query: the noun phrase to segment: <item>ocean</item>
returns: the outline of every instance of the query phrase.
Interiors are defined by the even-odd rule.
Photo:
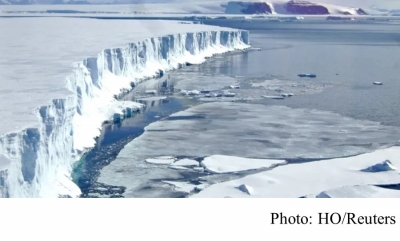
[[[400,62],[399,33],[400,25],[391,23],[335,22],[318,21],[301,23],[278,23],[259,21],[250,23],[230,20],[211,20],[204,23],[250,30],[250,39],[253,49],[245,52],[234,52],[210,58],[204,64],[188,66],[165,74],[163,78],[150,80],[136,86],[123,100],[135,100],[146,104],[146,108],[134,116],[119,123],[107,123],[95,148],[76,165],[73,178],[83,192],[83,197],[186,197],[188,193],[177,190],[161,181],[180,181],[193,182],[206,178],[209,184],[238,178],[254,172],[247,172],[221,175],[190,169],[173,170],[165,166],[146,163],[146,159],[162,156],[173,156],[178,159],[192,159],[200,162],[206,156],[219,154],[244,157],[285,159],[296,163],[361,154],[397,144],[400,131],[399,95],[400,91],[399,72]],[[234,97],[208,97],[205,92],[218,93],[223,90],[235,93]],[[299,73],[313,73],[317,78],[300,78]],[[200,95],[183,95],[193,90],[204,90]],[[158,90],[155,96],[146,95],[145,90]],[[384,85],[373,85],[377,81]],[[285,96],[282,100],[275,96]],[[174,112],[179,115],[170,117]]]

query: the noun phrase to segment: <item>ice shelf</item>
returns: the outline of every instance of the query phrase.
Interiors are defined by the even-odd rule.
[[[95,145],[94,137],[100,134],[101,123],[109,117],[110,110],[115,104],[114,95],[120,93],[123,88],[130,88],[131,83],[154,75],[160,70],[168,70],[177,67],[179,63],[201,63],[206,57],[236,49],[242,49],[248,47],[249,40],[247,31],[193,24],[183,24],[173,21],[117,20],[110,21],[90,19],[56,18],[5,18],[0,21],[0,49],[2,58],[0,60],[0,91],[2,98],[0,113],[3,117],[0,121],[0,153],[8,162],[1,160],[0,181],[0,197],[47,197],[76,195],[76,191],[59,193],[59,186],[70,186],[64,174],[71,172],[72,165],[80,156],[82,151]]]

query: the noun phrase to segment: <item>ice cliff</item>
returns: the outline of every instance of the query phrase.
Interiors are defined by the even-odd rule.
[[[0,136],[0,197],[78,197],[81,191],[70,179],[73,163],[79,160],[83,152],[95,144],[94,137],[99,136],[102,121],[109,118],[107,109],[115,102],[114,95],[120,93],[122,89],[131,88],[131,84],[155,75],[161,70],[171,70],[187,62],[194,63],[201,63],[207,57],[236,49],[243,49],[249,47],[249,35],[247,31],[237,30],[226,31],[218,30],[176,34],[160,37],[144,39],[138,42],[128,44],[122,48],[105,49],[95,57],[87,58],[80,62],[74,64],[74,72],[66,78],[66,85],[72,93],[64,98],[52,100],[51,104],[39,107],[35,111],[39,121],[37,126],[18,132]]]

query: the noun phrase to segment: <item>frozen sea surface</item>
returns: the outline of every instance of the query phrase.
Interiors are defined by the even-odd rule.
[[[37,107],[48,104],[53,99],[64,98],[71,93],[67,90],[65,80],[72,72],[72,64],[82,60],[87,57],[96,57],[103,49],[124,46],[128,43],[133,43],[148,38],[180,33],[217,29],[223,29],[204,25],[180,24],[175,21],[161,21],[121,20],[108,21],[92,19],[57,18],[2,18],[0,22],[0,28],[2,32],[0,36],[0,50],[1,54],[0,65],[0,74],[1,84],[0,91],[2,98],[0,113],[3,117],[0,123],[0,135],[30,127],[36,127],[39,121],[32,111]]]
[[[355,155],[386,147],[399,140],[400,129],[380,125],[374,122],[351,119],[334,113],[302,109],[293,109],[281,106],[267,106],[259,104],[224,102],[212,102],[198,105],[185,111],[179,112],[147,126],[143,134],[125,146],[116,159],[103,169],[98,181],[116,186],[123,186],[127,188],[124,196],[129,197],[153,195],[164,195],[148,186],[162,188],[153,182],[155,180],[177,180],[196,175],[194,170],[175,170],[145,163],[145,159],[163,156],[187,156],[202,157],[214,155],[226,155],[251,158],[266,159],[280,159],[295,163],[299,160],[322,159]],[[142,190],[153,190],[146,195]],[[267,161],[264,167],[269,166]],[[259,164],[258,168],[264,166]]]
[[[154,123],[145,128],[145,134],[133,141],[120,153],[120,157],[136,155],[143,153],[152,153],[152,155],[181,155],[204,156],[216,154],[240,156],[259,158],[329,158],[359,154],[396,142],[400,139],[400,129],[381,125],[373,122],[350,119],[334,113],[303,109],[293,109],[281,106],[267,106],[259,104],[224,102],[212,102],[199,105],[184,111],[173,114],[169,117]]]
[[[400,192],[396,190],[388,189],[375,186],[371,185],[359,185],[355,186],[348,186],[331,190],[324,191],[315,195],[308,195],[304,197],[308,198],[400,198]]]
[[[396,166],[400,166],[400,147],[393,147],[383,150],[378,150],[373,152],[351,157],[332,159],[321,161],[298,164],[292,164],[280,166],[271,170],[248,176],[234,180],[216,184],[209,187],[199,193],[192,196],[193,197],[257,197],[270,198],[274,197],[283,198],[293,198],[305,196],[314,196],[320,194],[333,197],[389,197],[399,197],[399,192],[375,187],[371,188],[365,187],[367,185],[374,185],[400,183],[400,176],[398,171],[372,172],[364,172],[360,170],[381,162],[386,159],[389,160]],[[254,191],[251,196],[237,190],[237,187],[243,184],[252,187]],[[353,186],[363,186],[358,188]]]

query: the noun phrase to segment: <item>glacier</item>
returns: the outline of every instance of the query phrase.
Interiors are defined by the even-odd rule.
[[[0,50],[2,54],[0,78],[4,84],[0,88],[3,98],[0,113],[3,117],[0,126],[0,197],[78,197],[81,193],[70,177],[73,165],[85,152],[95,144],[95,137],[100,134],[102,122],[110,117],[116,102],[114,95],[119,94],[122,90],[131,88],[132,84],[157,75],[160,70],[167,71],[178,67],[187,62],[199,64],[212,55],[250,47],[249,35],[247,31],[220,27],[192,24],[183,24],[173,21],[114,20],[110,21],[64,18],[54,18],[50,21],[44,18],[17,18],[1,20],[0,27],[4,33],[0,38]],[[20,26],[16,31],[10,26]],[[73,63],[71,68],[67,63]],[[105,48],[111,45],[116,47]]]

